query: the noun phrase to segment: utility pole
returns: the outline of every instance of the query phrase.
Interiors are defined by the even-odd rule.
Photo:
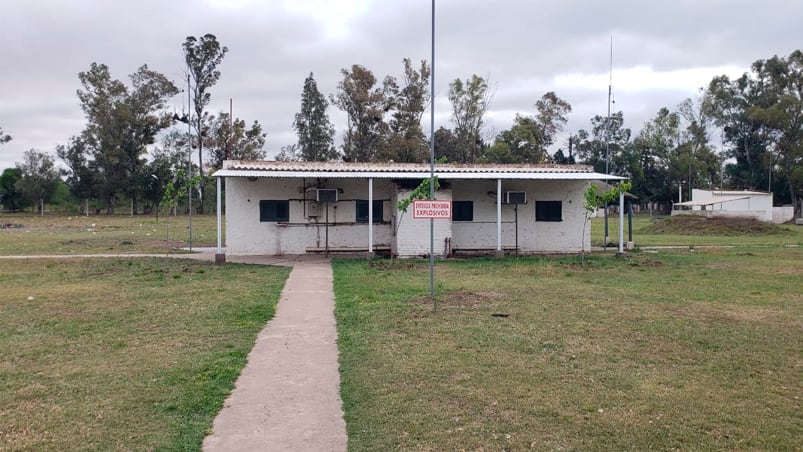
[[[430,199],[434,199],[434,127],[435,93],[434,89],[435,69],[435,0],[432,0],[431,5],[431,69],[430,74],[431,78],[430,97],[431,106],[430,107],[430,121],[431,125],[430,136]],[[436,307],[434,295],[434,219],[430,218],[430,277],[429,286],[430,298],[433,303],[433,309]]]
[[[609,174],[609,159],[610,137],[610,126],[611,108],[612,86],[612,37],[611,35],[610,42],[609,80],[607,108],[606,129],[606,140],[605,163],[605,175]],[[605,250],[609,241],[608,212],[607,203],[604,207],[605,214],[604,219],[604,242],[603,244]]]
[[[189,237],[189,250],[192,251],[192,189],[193,191],[192,182],[192,149],[191,116],[192,112],[191,107],[190,75],[188,71],[187,78],[188,106],[188,140],[188,211],[189,227],[188,231]],[[200,131],[199,133],[199,141],[201,138]]]

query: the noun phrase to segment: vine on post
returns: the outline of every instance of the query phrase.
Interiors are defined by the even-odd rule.
[[[586,227],[591,215],[602,205],[606,206],[611,202],[615,201],[622,194],[628,191],[633,187],[631,181],[625,181],[601,193],[596,185],[592,184],[587,188],[584,194],[584,208],[586,212],[582,233],[581,244],[581,262],[584,262],[585,250],[582,244],[584,240]]]
[[[419,200],[430,199],[430,179],[424,179],[406,198],[402,199],[397,202],[397,208],[404,213],[408,209],[410,204],[415,200]],[[439,181],[436,175],[433,180],[434,182],[432,192],[437,191],[440,187]]]

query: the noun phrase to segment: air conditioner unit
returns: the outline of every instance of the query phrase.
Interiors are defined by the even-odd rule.
[[[338,198],[338,189],[316,189],[316,201],[320,203],[322,202],[329,203],[337,202]]]
[[[526,192],[518,191],[508,191],[504,193],[504,203],[509,204],[526,204]]]

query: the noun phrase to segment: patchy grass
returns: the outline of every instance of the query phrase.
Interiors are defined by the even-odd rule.
[[[122,254],[180,252],[179,248],[188,246],[189,232],[189,220],[187,216],[171,217],[169,222],[170,230],[170,242],[167,241],[168,223],[163,215],[157,221],[155,216],[149,215],[132,216],[116,215],[71,216],[51,215],[43,217],[27,214],[5,214],[0,216],[0,255],[73,254],[91,254],[118,253]],[[193,227],[193,246],[216,246],[216,215],[194,215],[192,219]]]
[[[581,267],[576,257],[484,259],[439,262],[437,268],[437,311],[428,301],[428,264],[421,262],[374,262],[338,260],[334,262],[343,397],[351,450],[377,450],[676,449],[796,449],[803,434],[801,369],[803,365],[803,250],[799,248],[768,248],[692,250],[630,255],[627,259],[592,254]]]
[[[169,259],[107,259],[58,261],[36,260],[0,260],[0,450],[197,450],[245,362],[257,333],[272,315],[289,268],[229,264],[223,267],[200,262]]]

